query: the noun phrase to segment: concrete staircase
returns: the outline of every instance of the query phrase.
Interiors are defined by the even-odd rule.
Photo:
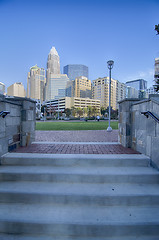
[[[2,157],[0,169],[0,239],[3,240],[106,240],[159,240],[159,172],[149,166],[149,158],[143,155],[138,154],[126,155],[97,155],[93,154],[83,155],[67,155],[12,153],[8,153]]]

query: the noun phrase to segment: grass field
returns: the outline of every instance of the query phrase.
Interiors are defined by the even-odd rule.
[[[89,121],[87,122],[84,121],[80,122],[36,122],[36,130],[71,130],[106,130],[108,126],[108,121],[98,121],[100,122],[94,121]],[[112,129],[118,129],[118,121],[112,121],[111,124]]]

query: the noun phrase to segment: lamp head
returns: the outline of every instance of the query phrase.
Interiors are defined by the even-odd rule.
[[[114,61],[113,60],[109,60],[107,63],[109,69],[112,69],[114,64]]]

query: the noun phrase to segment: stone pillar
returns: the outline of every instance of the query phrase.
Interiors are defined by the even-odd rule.
[[[22,130],[21,145],[23,146],[27,146],[32,143],[35,139],[35,134],[36,114],[35,115],[36,107],[36,103],[33,101],[26,99],[27,100],[23,100],[22,104],[21,117],[21,126]]]
[[[126,99],[119,102],[119,134],[118,139],[121,144],[125,147],[131,148],[131,123],[132,119],[131,114],[131,108],[132,104],[138,101],[138,99]]]

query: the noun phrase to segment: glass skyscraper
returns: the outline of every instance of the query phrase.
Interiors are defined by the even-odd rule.
[[[78,77],[83,76],[88,78],[88,67],[84,65],[78,64],[71,64],[64,66],[63,71],[64,74],[68,74],[67,75],[70,80],[74,80]]]
[[[49,101],[50,100],[54,99],[58,99],[62,97],[65,97],[66,93],[64,92],[66,92],[65,87],[66,89],[67,81],[69,80],[66,74],[60,74],[60,59],[58,53],[55,48],[56,47],[52,47],[48,56],[47,67],[46,87],[45,90],[45,100]]]

